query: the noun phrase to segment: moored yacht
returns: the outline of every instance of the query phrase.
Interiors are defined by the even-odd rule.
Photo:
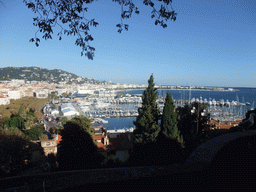
[[[225,106],[226,105],[228,107],[230,107],[231,103],[230,104],[229,100],[226,100]]]
[[[219,104],[220,106],[224,106],[225,102],[224,103],[224,99],[220,99]]]
[[[212,103],[212,105],[216,106],[217,104],[216,100],[213,98]]]
[[[232,100],[232,103],[231,101],[230,105],[235,106],[237,105],[237,101]]]

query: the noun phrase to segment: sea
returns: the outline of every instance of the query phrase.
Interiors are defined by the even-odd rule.
[[[233,87],[234,91],[229,91],[195,90],[176,90],[164,89],[158,90],[158,97],[165,97],[168,92],[169,92],[174,100],[187,100],[198,99],[202,98],[202,100],[207,99],[207,101],[214,99],[217,101],[224,99],[224,101],[230,100],[228,102],[237,101],[243,103],[248,103],[244,106],[239,106],[232,108],[232,112],[240,119],[243,119],[247,111],[255,108],[256,104],[256,88],[247,88]],[[102,125],[108,130],[113,130],[129,128],[134,127],[133,121],[135,121],[137,117],[117,117],[113,118],[102,118],[109,122],[105,124],[99,123],[94,124],[94,126]],[[129,90],[125,91],[121,91],[116,94],[121,93],[133,95],[134,94],[143,94],[144,90]],[[122,109],[138,109],[132,104],[119,104]],[[231,110],[231,108],[225,107],[221,107],[217,106],[215,110],[221,110],[226,112]]]

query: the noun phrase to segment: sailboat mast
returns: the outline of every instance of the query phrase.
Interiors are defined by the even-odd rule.
[[[190,86],[189,98],[189,102],[190,104],[191,96],[191,84]]]

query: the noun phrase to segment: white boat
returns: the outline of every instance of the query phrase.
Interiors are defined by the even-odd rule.
[[[84,112],[89,112],[90,111],[90,107],[88,106],[82,106],[80,107],[83,112],[86,113]]]
[[[105,108],[111,105],[110,104],[110,103],[103,102],[98,100],[94,101],[94,103],[92,104],[92,108],[93,107],[97,109],[101,108]]]
[[[254,100],[251,108],[251,110],[254,110]]]
[[[237,101],[232,100],[232,103],[231,101],[230,105],[235,106],[238,104]]]
[[[199,101],[202,105],[203,102],[202,98],[201,96]]]
[[[224,106],[225,102],[224,103],[224,99],[220,99],[219,104],[221,105],[219,106]]]
[[[226,100],[225,105],[228,107],[230,107],[231,103],[230,104],[229,100]]]
[[[216,106],[217,104],[216,100],[214,98],[212,101],[212,105]]]
[[[101,121],[103,124],[107,124],[109,122],[107,120],[101,119]]]

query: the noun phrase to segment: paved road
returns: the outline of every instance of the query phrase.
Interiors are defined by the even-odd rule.
[[[256,134],[256,130],[247,130],[249,131],[242,132],[238,132],[225,134],[214,138],[204,143],[194,150],[194,151],[189,157],[187,160],[187,162],[192,162],[190,163],[197,162],[210,162],[216,153],[227,143],[239,137],[254,135]]]

